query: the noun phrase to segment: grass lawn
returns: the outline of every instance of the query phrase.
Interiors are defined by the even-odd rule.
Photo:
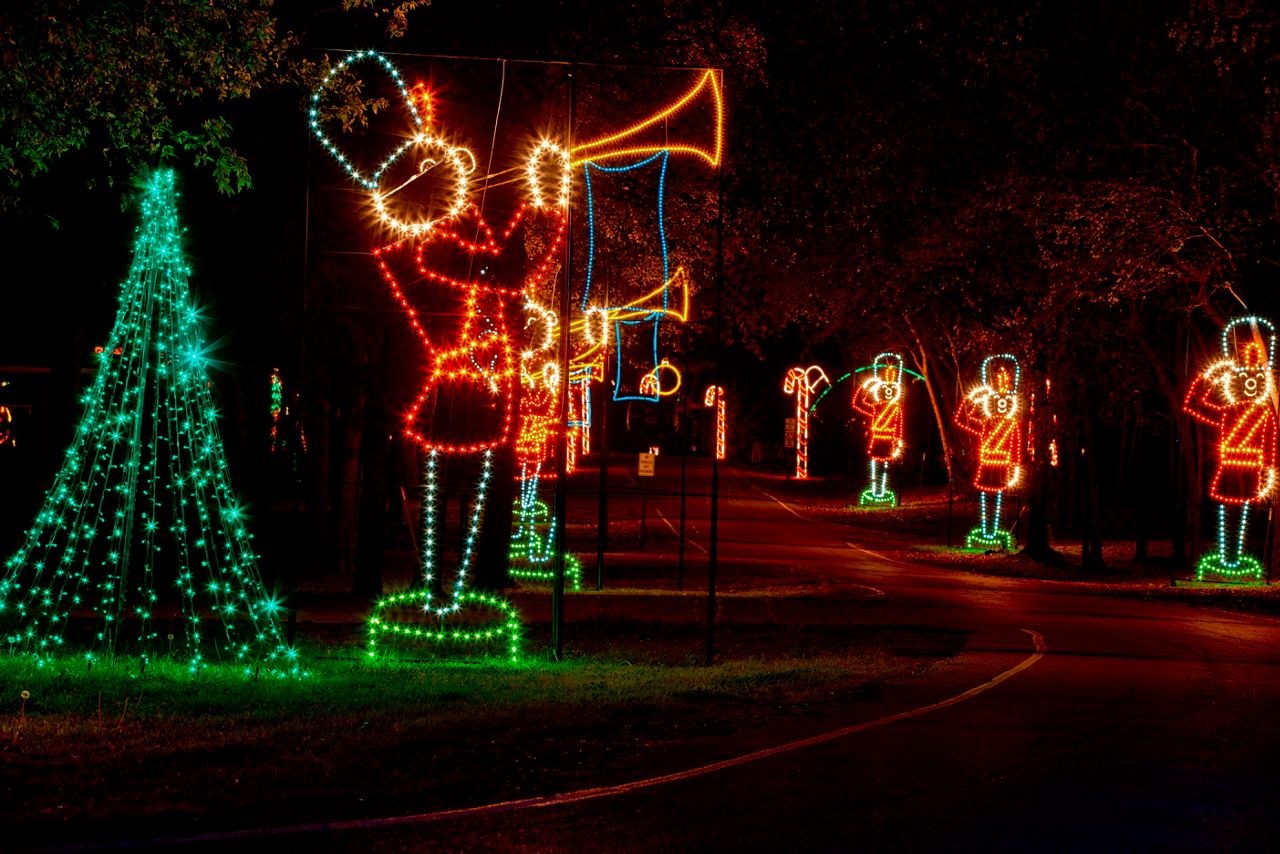
[[[719,630],[717,665],[697,666],[702,633],[698,624],[597,619],[573,625],[573,659],[564,662],[530,659],[523,667],[496,662],[367,662],[357,641],[359,626],[309,627],[304,655],[310,674],[301,680],[258,679],[214,667],[194,676],[178,663],[153,662],[142,673],[134,660],[88,666],[74,657],[40,667],[22,659],[0,658],[0,819],[7,847],[149,837],[436,810],[630,780],[695,766],[845,723],[848,703],[878,696],[880,684],[919,674],[959,651],[963,635],[909,626],[809,625],[728,625]]]

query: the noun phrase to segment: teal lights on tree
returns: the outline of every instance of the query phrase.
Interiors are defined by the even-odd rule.
[[[1191,382],[1184,403],[1184,410],[1196,419],[1218,431],[1218,460],[1209,495],[1218,503],[1218,549],[1203,556],[1197,565],[1197,580],[1262,580],[1266,572],[1260,560],[1244,552],[1250,504],[1268,501],[1274,495],[1277,482],[1277,424],[1274,371],[1276,332],[1271,321],[1253,316],[1233,319],[1222,329],[1222,355]]]
[[[277,620],[279,602],[264,589],[243,510],[233,493],[210,388],[202,318],[188,287],[189,270],[182,251],[173,172],[158,171],[147,180],[142,199],[142,217],[129,274],[122,286],[115,323],[105,347],[99,349],[97,377],[82,398],[84,411],[61,468],[21,546],[7,561],[0,587],[0,622],[10,649],[42,659],[69,648],[84,649],[86,656],[125,654],[148,656],[177,649],[193,669],[218,661],[283,673],[299,673],[295,655],[283,640]],[[161,629],[169,621],[180,621],[182,629]]]

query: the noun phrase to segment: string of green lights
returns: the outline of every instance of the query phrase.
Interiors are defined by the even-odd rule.
[[[56,653],[83,648],[86,658],[127,654],[148,658],[161,653],[161,624],[181,623],[178,652],[194,671],[214,662],[234,663],[250,672],[301,673],[295,652],[283,640],[277,621],[280,603],[265,591],[241,507],[233,492],[208,377],[208,353],[202,332],[203,320],[189,292],[189,269],[182,250],[173,172],[157,171],[146,183],[131,269],[122,286],[114,327],[98,356],[97,377],[82,398],[84,412],[57,476],[20,548],[8,559],[0,586],[0,623],[11,651],[31,654],[42,663]],[[165,655],[174,649],[174,633],[166,629]]]

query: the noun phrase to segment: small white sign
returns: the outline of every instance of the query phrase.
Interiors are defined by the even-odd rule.
[[[787,418],[785,421],[784,444],[784,448],[792,449],[796,447],[797,422],[797,418]]]
[[[651,453],[645,453],[641,452],[639,456],[638,475],[642,477],[654,477],[656,455]]]

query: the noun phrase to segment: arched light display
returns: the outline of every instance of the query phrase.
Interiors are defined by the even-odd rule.
[[[852,410],[868,418],[868,440],[867,451],[870,469],[870,484],[860,495],[859,504],[864,505],[895,505],[899,502],[896,493],[888,487],[888,463],[901,457],[904,447],[904,404],[903,360],[900,354],[886,352],[875,356],[870,375],[855,391],[852,402]]]
[[[725,394],[723,388],[714,385],[708,387],[704,394],[703,405],[709,408],[713,408],[714,412],[715,445],[714,450],[716,460],[724,460],[726,456],[726,413]]]
[[[21,546],[8,561],[0,585],[0,620],[10,650],[27,652],[42,660],[76,642],[81,614],[87,616],[87,656],[135,653],[145,660],[179,650],[193,671],[219,660],[236,662],[249,673],[264,667],[281,674],[301,673],[294,653],[279,630],[280,601],[263,587],[244,511],[233,493],[211,393],[202,318],[189,290],[189,269],[182,250],[173,172],[158,171],[147,180],[142,199],[142,218],[129,275],[121,287],[116,318],[106,346],[99,349],[96,378],[82,397],[84,411],[61,468]],[[167,590],[176,595],[178,627],[160,634]]]
[[[790,370],[784,382],[784,393],[796,396],[796,449],[795,478],[800,479],[808,479],[809,404],[812,393],[824,384],[830,385],[829,379],[820,366],[814,365],[807,368],[795,367]]]
[[[1009,354],[987,356],[981,364],[980,384],[967,393],[956,412],[955,421],[958,426],[978,438],[978,464],[974,480],[980,499],[980,525],[969,532],[966,542],[969,548],[1013,550],[1015,546],[1012,531],[1000,528],[1004,493],[1019,486],[1022,476],[1022,408],[1019,395],[1020,366],[1016,357]]]
[[[1244,552],[1250,504],[1263,502],[1274,496],[1277,480],[1277,424],[1274,370],[1276,331],[1270,320],[1251,316],[1233,319],[1224,327],[1221,340],[1222,357],[1208,366],[1190,385],[1183,405],[1186,412],[1218,432],[1217,463],[1209,494],[1218,504],[1218,540],[1216,550],[1203,556],[1197,565],[1197,579],[1262,579],[1266,573],[1259,559]]]

